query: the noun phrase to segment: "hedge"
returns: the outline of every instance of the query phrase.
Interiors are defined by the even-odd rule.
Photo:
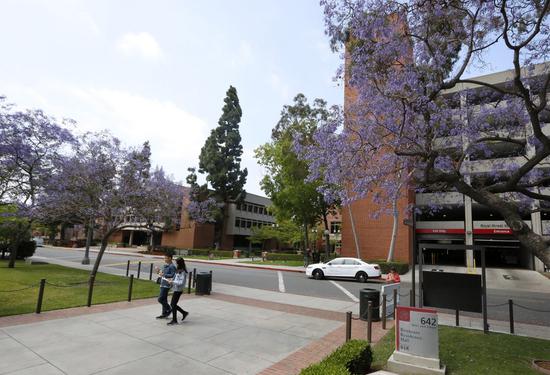
[[[199,255],[208,256],[211,252],[215,257],[219,257],[232,258],[233,256],[233,251],[227,250],[220,250],[198,249],[189,249],[188,251],[188,255]]]
[[[267,256],[267,260],[271,260],[275,261],[282,260],[291,260],[302,261],[304,258],[304,256],[300,254],[279,253],[268,253]]]
[[[350,373],[344,365],[339,365],[332,363],[323,361],[323,362],[312,365],[301,371],[299,375],[350,375]]]
[[[365,374],[370,370],[372,359],[372,352],[369,343],[364,340],[351,340],[346,343],[337,349],[319,363],[312,365],[301,371],[300,375],[315,375],[319,374],[342,375],[353,374],[351,375]]]
[[[408,272],[409,268],[409,264],[407,263],[395,261],[393,262],[387,262],[384,260],[371,260],[373,261],[368,261],[368,263],[375,263],[379,265],[382,273],[386,274],[389,273],[389,272],[392,267],[395,268],[398,274],[404,274]]]

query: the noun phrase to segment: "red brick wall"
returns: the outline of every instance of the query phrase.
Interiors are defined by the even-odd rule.
[[[352,210],[359,246],[361,258],[364,260],[385,259],[387,258],[391,237],[393,225],[393,217],[390,215],[380,215],[377,219],[373,219],[371,214],[378,210],[378,206],[368,198],[357,201],[352,204]],[[403,197],[398,204],[400,211],[397,238],[394,254],[394,260],[409,262],[410,236],[410,228],[403,224],[403,213],[408,201],[408,197]],[[353,236],[348,207],[343,207],[342,212],[342,256],[356,257],[356,248]]]

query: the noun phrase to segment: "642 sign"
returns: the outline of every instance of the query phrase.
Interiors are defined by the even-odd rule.
[[[429,358],[439,358],[438,347],[438,324],[437,313],[435,310],[401,306],[397,306],[396,335],[396,350],[403,353]]]

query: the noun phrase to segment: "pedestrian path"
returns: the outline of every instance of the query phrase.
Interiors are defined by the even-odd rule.
[[[184,323],[168,327],[165,320],[154,319],[160,308],[154,299],[78,308],[12,317],[0,317],[0,374],[73,374],[77,375],[98,374],[145,374],[184,371],[191,374],[297,374],[302,368],[319,361],[345,341],[344,313],[214,293],[208,297],[184,296],[181,303],[190,314]],[[364,338],[366,330],[364,323],[354,322],[353,337]],[[374,340],[380,339],[385,332],[376,323],[373,333]]]

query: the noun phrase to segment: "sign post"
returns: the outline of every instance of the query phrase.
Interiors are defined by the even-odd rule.
[[[394,310],[394,306],[399,304],[399,297],[400,285],[401,284],[397,283],[382,285],[380,292],[380,306],[382,306],[383,296],[386,295],[386,302],[387,300],[386,309],[386,318],[393,316]],[[393,290],[397,290],[397,301],[393,301]],[[380,308],[380,318],[383,319],[383,312]]]
[[[440,363],[439,356],[438,325],[437,311],[432,309],[417,308],[413,307],[397,306],[396,330],[395,345],[396,349],[388,361],[387,366],[388,370],[393,372],[400,373],[429,374],[445,374],[446,368]]]

